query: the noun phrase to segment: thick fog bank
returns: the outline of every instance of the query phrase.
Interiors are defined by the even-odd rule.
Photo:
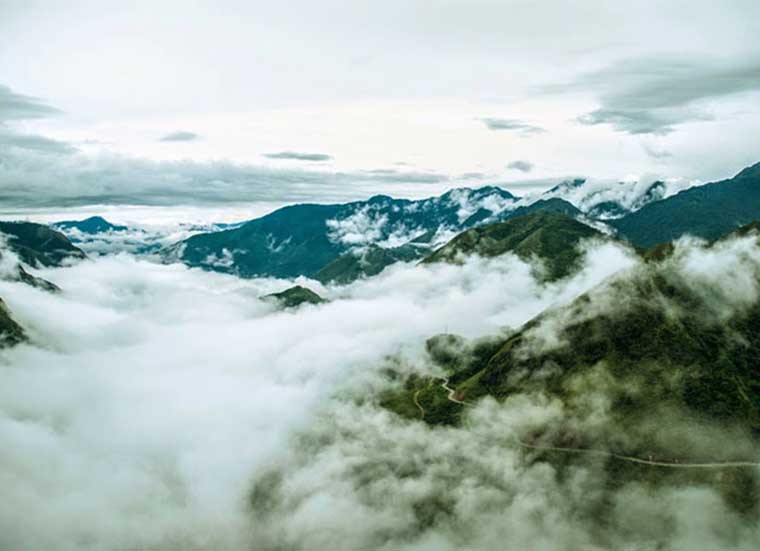
[[[392,355],[416,371],[431,370],[424,348],[425,338],[444,331],[475,338],[515,328],[550,306],[566,303],[614,273],[637,264],[631,253],[617,246],[596,244],[588,251],[584,269],[574,277],[548,286],[537,282],[532,267],[510,256],[490,260],[472,259],[462,266],[394,266],[379,276],[341,288],[327,288],[302,280],[331,302],[283,312],[256,297],[284,289],[294,282],[267,279],[252,280],[151,263],[122,254],[37,273],[65,290],[57,296],[17,283],[0,281],[0,293],[32,341],[1,353],[0,361],[0,488],[0,548],[111,549],[411,548],[424,549],[489,548],[524,545],[545,549],[593,548],[599,541],[619,544],[646,525],[672,539],[675,548],[693,549],[709,541],[758,542],[757,534],[707,490],[683,488],[655,496],[629,489],[611,502],[614,529],[600,538],[583,503],[605,482],[594,461],[561,483],[547,464],[531,464],[514,445],[514,434],[563,416],[562,404],[527,396],[500,405],[486,399],[461,428],[435,429],[400,419],[372,404],[371,395],[388,383],[380,375]]]

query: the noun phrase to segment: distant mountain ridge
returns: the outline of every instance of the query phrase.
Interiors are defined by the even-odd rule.
[[[376,274],[392,263],[420,259],[463,231],[539,211],[562,213],[620,236],[638,247],[647,248],[688,233],[713,239],[743,224],[760,217],[760,187],[756,183],[758,170],[757,165],[744,170],[733,179],[690,188],[668,197],[668,186],[664,181],[620,183],[605,187],[579,179],[562,182],[546,192],[531,198],[520,198],[498,187],[491,186],[475,189],[454,189],[440,196],[421,200],[395,199],[381,194],[366,201],[328,205],[307,204],[288,206],[229,230],[195,235],[163,251],[165,259],[213,270],[234,273],[241,276],[313,277],[323,282],[347,283],[357,278]]]
[[[648,248],[658,244],[668,242],[688,234],[706,239],[713,240],[737,228],[760,218],[760,162],[741,171],[733,178],[690,188],[670,197],[646,205],[639,210],[610,223],[621,235],[636,245]]]
[[[358,278],[375,275],[391,264],[422,259],[463,231],[540,211],[561,213],[620,237],[643,249],[671,241],[685,234],[714,239],[760,216],[759,168],[759,163],[743,170],[733,178],[686,189],[676,194],[672,183],[631,181],[610,184],[578,178],[561,182],[544,193],[521,198],[497,186],[453,189],[439,196],[420,200],[395,199],[386,195],[376,195],[367,200],[341,204],[300,204],[288,206],[256,219],[231,225],[214,224],[206,231],[167,246],[169,233],[160,236],[109,222],[102,217],[95,216],[79,221],[63,221],[50,225],[65,232],[70,239],[94,254],[125,251],[140,254],[158,253],[167,261],[179,261],[191,266],[249,277],[261,276],[284,277],[308,276],[325,283],[349,283]],[[44,262],[27,254],[24,262]]]
[[[100,216],[93,216],[82,220],[74,221],[76,220],[63,221],[52,224],[54,228],[64,231],[69,230],[77,230],[86,234],[95,234],[114,231],[126,231],[129,227],[122,225],[113,224]]]
[[[386,249],[392,249],[414,242],[423,247],[432,247],[447,240],[460,231],[479,223],[505,216],[518,200],[513,195],[497,187],[486,187],[475,190],[457,188],[438,197],[414,201],[379,195],[364,201],[333,205],[304,204],[288,206],[229,230],[195,235],[172,247],[164,253],[167,258],[208,269],[235,273],[244,277],[260,276],[293,277],[300,275],[312,276],[344,254],[361,251],[372,245]]]

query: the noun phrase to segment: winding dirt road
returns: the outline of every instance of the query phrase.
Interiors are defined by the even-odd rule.
[[[448,378],[443,378],[441,386],[442,388],[447,391],[447,398],[448,400],[461,405],[465,405],[465,402],[456,398],[456,389],[452,388],[448,386],[449,380]]]
[[[693,462],[659,461],[624,455],[602,450],[538,445],[525,442],[516,438],[515,443],[521,447],[528,449],[542,451],[554,451],[566,453],[584,454],[608,457],[624,461],[647,465],[670,468],[706,468],[710,469],[719,468],[760,467],[760,462],[740,461],[707,462],[703,463]],[[456,397],[456,389],[449,387],[449,378],[443,378],[440,386],[446,391],[448,400],[459,405],[466,406],[472,405]],[[421,412],[421,417],[424,418],[425,411],[418,401],[419,390],[414,393],[414,401]]]

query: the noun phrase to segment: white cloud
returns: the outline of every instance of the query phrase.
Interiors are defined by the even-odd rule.
[[[392,267],[380,276],[342,288],[314,287],[333,301],[318,307],[307,306],[295,312],[279,312],[255,297],[280,290],[291,283],[274,280],[240,280],[231,276],[145,262],[122,254],[40,273],[65,289],[58,297],[16,284],[0,281],[0,292],[35,343],[3,352],[0,374],[0,434],[5,444],[0,451],[0,478],[5,498],[0,506],[0,539],[6,547],[72,549],[84,543],[99,548],[142,546],[157,548],[177,545],[240,549],[250,536],[250,519],[245,505],[252,477],[286,449],[292,433],[313,424],[317,410],[333,403],[335,394],[375,375],[384,357],[404,349],[411,358],[420,357],[424,337],[447,330],[471,336],[499,332],[504,325],[517,326],[552,303],[567,300],[629,260],[619,254],[595,273],[585,273],[566,285],[545,287],[532,280],[529,267],[512,257],[473,261],[462,266]]]
[[[384,235],[384,230],[389,217],[370,205],[366,205],[345,218],[327,220],[328,237],[331,241],[351,247],[367,245],[381,240]]]

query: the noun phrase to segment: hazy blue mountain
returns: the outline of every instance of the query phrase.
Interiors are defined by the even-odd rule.
[[[397,248],[423,237],[433,245],[438,235],[448,236],[476,224],[506,216],[514,205],[516,198],[505,190],[495,187],[485,187],[477,189],[456,189],[437,197],[421,200],[394,199],[380,194],[365,201],[331,205],[304,204],[288,206],[229,230],[195,235],[165,250],[164,257],[209,269],[234,273],[246,277],[261,275],[281,277],[312,276],[344,254],[373,245],[388,249]]]
[[[716,239],[725,234],[760,217],[760,163],[743,170],[733,178],[688,189],[670,197],[645,205],[639,210],[611,222],[621,236],[638,246],[648,248],[657,244],[669,242],[685,234],[689,234],[711,240]]]
[[[63,221],[52,224],[54,228],[64,231],[69,230],[75,230],[87,234],[95,234],[113,231],[124,231],[129,230],[127,226],[112,224],[105,219],[99,216],[93,216],[91,217],[77,221]]]
[[[20,260],[31,266],[60,266],[65,260],[80,260],[86,258],[85,253],[77,247],[63,234],[45,225],[28,222],[0,222],[0,232],[7,236],[7,246],[19,256]]]

